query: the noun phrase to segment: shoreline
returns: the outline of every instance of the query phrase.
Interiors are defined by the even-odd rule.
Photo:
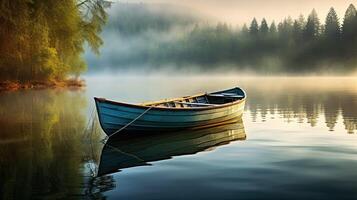
[[[30,81],[25,83],[21,83],[17,81],[4,81],[0,82],[0,92],[13,91],[23,90],[34,89],[45,89],[64,88],[75,89],[84,88],[86,85],[84,80],[82,79],[78,80],[72,79],[67,79],[69,80],[53,81]]]

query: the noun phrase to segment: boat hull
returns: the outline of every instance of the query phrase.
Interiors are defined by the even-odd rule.
[[[103,99],[95,98],[96,107],[101,127],[109,137],[124,127],[126,132],[136,131],[143,132],[157,132],[172,131],[184,129],[189,129],[199,127],[212,126],[239,118],[243,114],[245,102],[245,98],[238,101],[226,104],[222,106],[203,108],[192,108],[188,109],[184,108],[169,108],[142,106],[110,101]]]

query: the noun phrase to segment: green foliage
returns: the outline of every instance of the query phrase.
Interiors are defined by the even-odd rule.
[[[341,32],[339,20],[335,11],[334,8],[331,8],[326,18],[325,24],[325,28],[324,32],[325,36],[326,37],[330,39],[339,39],[340,37]]]
[[[260,33],[262,36],[266,36],[268,34],[269,30],[269,28],[267,22],[265,18],[264,17],[261,23],[260,28],[260,30],[259,28]]]
[[[0,69],[3,71],[0,75],[0,80],[16,80],[24,82],[34,80],[61,80],[65,78],[69,75],[76,75],[85,70],[86,66],[82,56],[84,50],[83,45],[86,41],[95,53],[99,53],[98,49],[103,43],[98,34],[101,32],[107,17],[104,9],[110,5],[104,0],[85,0],[81,1],[73,0],[65,0],[61,1],[49,0],[45,1],[37,0],[4,0],[0,5],[0,47]]]
[[[307,20],[306,26],[304,30],[304,39],[309,40],[314,40],[318,38],[320,31],[320,22],[317,13],[315,9],[313,9]]]
[[[256,18],[254,18],[251,23],[249,30],[249,33],[253,36],[257,36],[259,31],[259,28]]]
[[[348,8],[345,14],[344,20],[343,22],[343,26],[342,30],[344,38],[349,39],[353,38],[355,34],[356,29],[357,29],[356,25],[357,17],[357,12],[355,7],[352,3]]]
[[[306,25],[305,19],[303,15],[300,15],[298,19],[296,20],[294,20],[293,29],[293,36],[296,42],[301,42],[303,38],[302,39],[304,29]]]
[[[357,12],[355,7],[352,3],[348,8],[345,14],[345,16],[342,27],[342,40],[343,45],[347,47],[348,48],[342,49],[343,57],[344,59],[351,63],[351,65],[356,65],[356,60],[350,58],[355,58],[357,55],[357,47],[356,49],[357,43]]]
[[[277,33],[277,29],[274,21],[273,21],[270,26],[269,31],[270,34],[275,35]]]
[[[293,22],[291,18],[292,17],[289,17],[285,19],[284,18],[283,22],[279,23],[278,28],[279,36],[282,42],[290,42],[288,41],[292,38],[293,26]]]
[[[36,67],[36,72],[32,74],[40,79],[58,79],[63,77],[65,71],[67,71],[58,58],[57,52],[55,48],[45,47],[47,48],[42,48],[40,53],[35,56],[35,60],[34,65],[39,67]],[[55,76],[57,77],[52,77]]]
[[[244,36],[248,36],[249,34],[249,30],[246,24],[244,24],[241,30],[241,34]]]

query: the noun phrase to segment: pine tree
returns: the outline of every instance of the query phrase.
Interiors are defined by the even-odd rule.
[[[302,30],[306,25],[306,21],[304,15],[300,14],[298,20],[297,20],[299,25],[301,28]]]
[[[296,41],[300,41],[302,38],[304,27],[306,26],[306,22],[304,16],[301,14],[300,14],[298,19],[296,20],[294,20],[293,29],[293,36],[295,40]]]
[[[302,30],[303,30],[301,25],[300,24],[298,20],[295,20],[293,26],[293,36],[295,40],[295,41],[299,41],[302,35]]]
[[[284,25],[281,21],[278,25],[278,29],[277,27],[279,35],[281,35],[281,34],[284,30]]]
[[[357,34],[356,30],[357,28],[357,12],[355,6],[352,4],[350,4],[350,5],[346,11],[343,23],[342,30],[343,38],[346,40],[352,39]]]
[[[314,8],[308,18],[306,25],[304,29],[304,39],[309,41],[310,40],[314,40],[318,38],[320,31],[320,22],[317,14],[315,9]]]
[[[277,33],[277,29],[274,21],[273,21],[270,26],[269,31],[269,32],[271,35],[275,35]]]
[[[249,34],[249,30],[246,24],[244,24],[241,30],[241,34],[244,36],[248,36]]]
[[[289,17],[285,19],[284,18],[283,22],[279,23],[278,28],[279,36],[283,41],[287,41],[287,40],[291,39],[293,30],[293,22],[291,18],[292,17]]]
[[[324,29],[324,34],[328,39],[335,40],[339,40],[340,38],[340,34],[341,32],[339,20],[334,8],[330,8],[330,9],[326,18]]]
[[[263,19],[260,26],[259,30],[261,35],[264,36],[266,36],[268,34],[269,30],[269,28],[267,22],[265,18],[263,18]]]
[[[256,18],[254,18],[251,23],[249,30],[250,35],[253,36],[257,36],[259,32],[259,26],[257,22]]]

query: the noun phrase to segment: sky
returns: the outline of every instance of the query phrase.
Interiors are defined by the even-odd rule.
[[[259,21],[264,17],[270,22],[273,20],[280,21],[286,17],[289,16],[296,18],[301,14],[307,16],[314,7],[317,11],[322,22],[324,20],[330,7],[333,6],[338,14],[341,21],[343,19],[344,13],[348,6],[352,3],[357,7],[357,0],[128,0],[119,2],[131,2],[154,3],[168,3],[177,4],[189,7],[200,13],[213,17],[221,21],[227,22],[231,24],[238,24],[249,23],[255,16]]]

